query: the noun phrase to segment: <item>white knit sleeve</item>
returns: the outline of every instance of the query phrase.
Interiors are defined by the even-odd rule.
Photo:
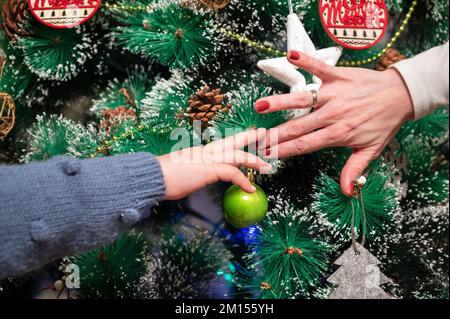
[[[445,45],[439,46],[424,52],[410,59],[404,60],[391,66],[398,70],[402,76],[409,90],[412,99],[415,112],[415,119],[418,119],[433,112],[437,108],[445,105],[449,103],[449,44],[448,41]]]

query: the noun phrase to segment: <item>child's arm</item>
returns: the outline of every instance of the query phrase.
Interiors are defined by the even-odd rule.
[[[0,279],[12,274],[27,272],[58,258],[88,250],[112,241],[120,233],[144,217],[148,208],[164,198],[165,190],[163,176],[157,160],[151,154],[136,154],[94,159],[80,160],[69,157],[56,157],[48,161],[16,166],[0,166]]]
[[[0,279],[13,274],[28,272],[60,257],[77,254],[111,242],[115,239],[117,235],[148,215],[149,208],[164,199],[172,200],[182,198],[203,187],[221,180],[233,182],[249,192],[253,191],[253,187],[237,167],[242,165],[260,170],[270,166],[255,156],[238,150],[265,137],[265,130],[253,130],[219,142],[213,143],[205,147],[192,148],[157,158],[145,153],[81,160],[69,157],[56,157],[48,161],[16,166],[0,166]]]

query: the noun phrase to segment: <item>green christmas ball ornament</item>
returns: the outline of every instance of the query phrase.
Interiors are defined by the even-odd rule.
[[[265,193],[262,188],[255,184],[251,184],[258,189],[253,193],[248,193],[242,190],[239,186],[234,185],[227,190],[224,196],[223,205],[223,210],[225,218],[230,224],[238,228],[246,228],[256,224],[264,218],[268,210],[268,201]]]

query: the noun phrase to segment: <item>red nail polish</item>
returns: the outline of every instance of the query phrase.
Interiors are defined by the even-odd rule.
[[[265,101],[257,101],[255,105],[256,109],[258,112],[262,112],[267,110],[271,107],[270,106],[269,102]]]
[[[350,191],[351,196],[353,196],[355,187],[355,183],[353,181],[350,186],[349,193]]]
[[[290,59],[295,60],[299,60],[300,58],[300,53],[296,51],[290,51]]]
[[[268,149],[266,149],[266,156],[270,156],[271,155],[271,151],[268,147]]]

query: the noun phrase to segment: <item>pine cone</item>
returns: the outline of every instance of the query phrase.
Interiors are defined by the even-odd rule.
[[[198,2],[199,2],[204,6],[211,9],[216,10],[225,8],[230,2],[230,0],[198,0]]]
[[[201,89],[194,95],[193,95],[189,101],[189,107],[187,111],[187,116],[189,117],[191,124],[196,120],[202,121],[202,127],[207,127],[209,123],[214,117],[218,112],[228,112],[231,107],[231,104],[227,102],[227,100],[224,94],[221,94],[221,89],[212,89],[207,85]]]
[[[29,10],[27,0],[8,0],[3,3],[2,12],[2,22],[0,26],[5,32],[5,33],[10,40],[15,41],[18,36],[27,36],[31,34],[24,28],[25,21],[29,18]]]
[[[185,0],[181,1],[181,6],[194,7],[201,7],[210,9],[215,10],[219,10],[224,8],[229,4],[231,0]]]
[[[103,118],[100,123],[100,130],[105,129],[108,135],[116,128],[118,124],[120,124],[123,120],[128,119],[136,120],[137,118],[136,111],[132,108],[128,108],[124,106],[120,106],[114,109],[107,109],[102,111],[102,116]]]
[[[403,55],[397,50],[393,48],[389,48],[386,52],[386,53],[381,56],[375,68],[378,71],[384,71],[390,67],[392,65],[402,60],[406,59],[407,58]]]

